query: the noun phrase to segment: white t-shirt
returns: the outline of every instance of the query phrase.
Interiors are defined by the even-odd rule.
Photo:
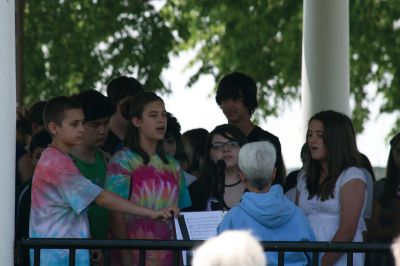
[[[341,206],[340,199],[340,192],[342,187],[348,182],[354,179],[360,179],[368,186],[364,172],[361,168],[351,167],[343,171],[339,176],[336,182],[334,192],[334,197],[324,201],[322,201],[316,196],[315,196],[308,200],[309,193],[306,187],[306,178],[304,173],[298,178],[297,188],[299,195],[299,200],[298,205],[303,210],[309,221],[318,241],[330,241],[336,233],[339,227],[340,219],[340,210]],[[367,201],[367,193],[364,194],[364,202],[355,236],[352,242],[363,242],[362,232],[366,229],[363,215]],[[364,258],[364,254],[355,253],[353,259],[354,265],[363,265]],[[343,255],[334,265],[336,266],[343,265],[347,265],[347,256]]]

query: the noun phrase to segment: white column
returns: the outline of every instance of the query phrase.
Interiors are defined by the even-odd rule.
[[[0,2],[0,82],[1,86],[0,109],[0,119],[1,123],[0,138],[0,180],[1,178],[0,193],[0,265],[5,266],[9,266],[13,265],[14,220],[15,176],[15,133],[16,129],[15,125],[16,119],[16,89],[15,44],[15,0],[4,0]]]
[[[310,117],[314,114],[320,111],[330,109],[350,115],[349,100],[349,0],[304,0],[303,21],[302,69],[302,104],[304,125],[306,125]]]

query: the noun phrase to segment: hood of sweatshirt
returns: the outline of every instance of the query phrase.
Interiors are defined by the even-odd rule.
[[[296,208],[295,204],[291,201],[283,194],[283,188],[279,185],[273,185],[268,192],[264,193],[247,192],[243,194],[241,201],[237,206],[258,222],[271,229],[275,228],[280,227],[287,223],[293,216],[295,214]]]

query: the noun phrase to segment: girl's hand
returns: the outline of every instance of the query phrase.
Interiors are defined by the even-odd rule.
[[[166,209],[169,209],[171,213],[174,213],[172,214],[176,217],[178,217],[180,213],[180,209],[176,206],[174,206]]]
[[[175,215],[176,217],[180,212],[180,210],[176,207],[168,207],[170,208],[165,208],[158,210],[154,210],[154,212],[152,216],[150,217],[153,219],[157,219],[165,221],[171,218]]]
[[[157,210],[153,210],[153,214],[151,216],[152,219],[155,219],[165,221],[171,218],[173,214],[171,212],[168,208],[164,208],[164,209]]]

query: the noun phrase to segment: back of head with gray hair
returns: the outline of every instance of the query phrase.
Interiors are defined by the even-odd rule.
[[[249,143],[245,145],[240,149],[239,156],[239,167],[245,178],[250,184],[250,185],[259,190],[263,190],[267,185],[271,183],[271,180],[275,165],[276,159],[276,151],[274,147],[270,142],[266,141],[261,141],[259,142],[255,142]]]
[[[263,266],[267,265],[267,260],[260,243],[247,231],[233,231],[229,230],[216,237],[210,239],[205,242],[195,251],[192,263],[193,266]]]

